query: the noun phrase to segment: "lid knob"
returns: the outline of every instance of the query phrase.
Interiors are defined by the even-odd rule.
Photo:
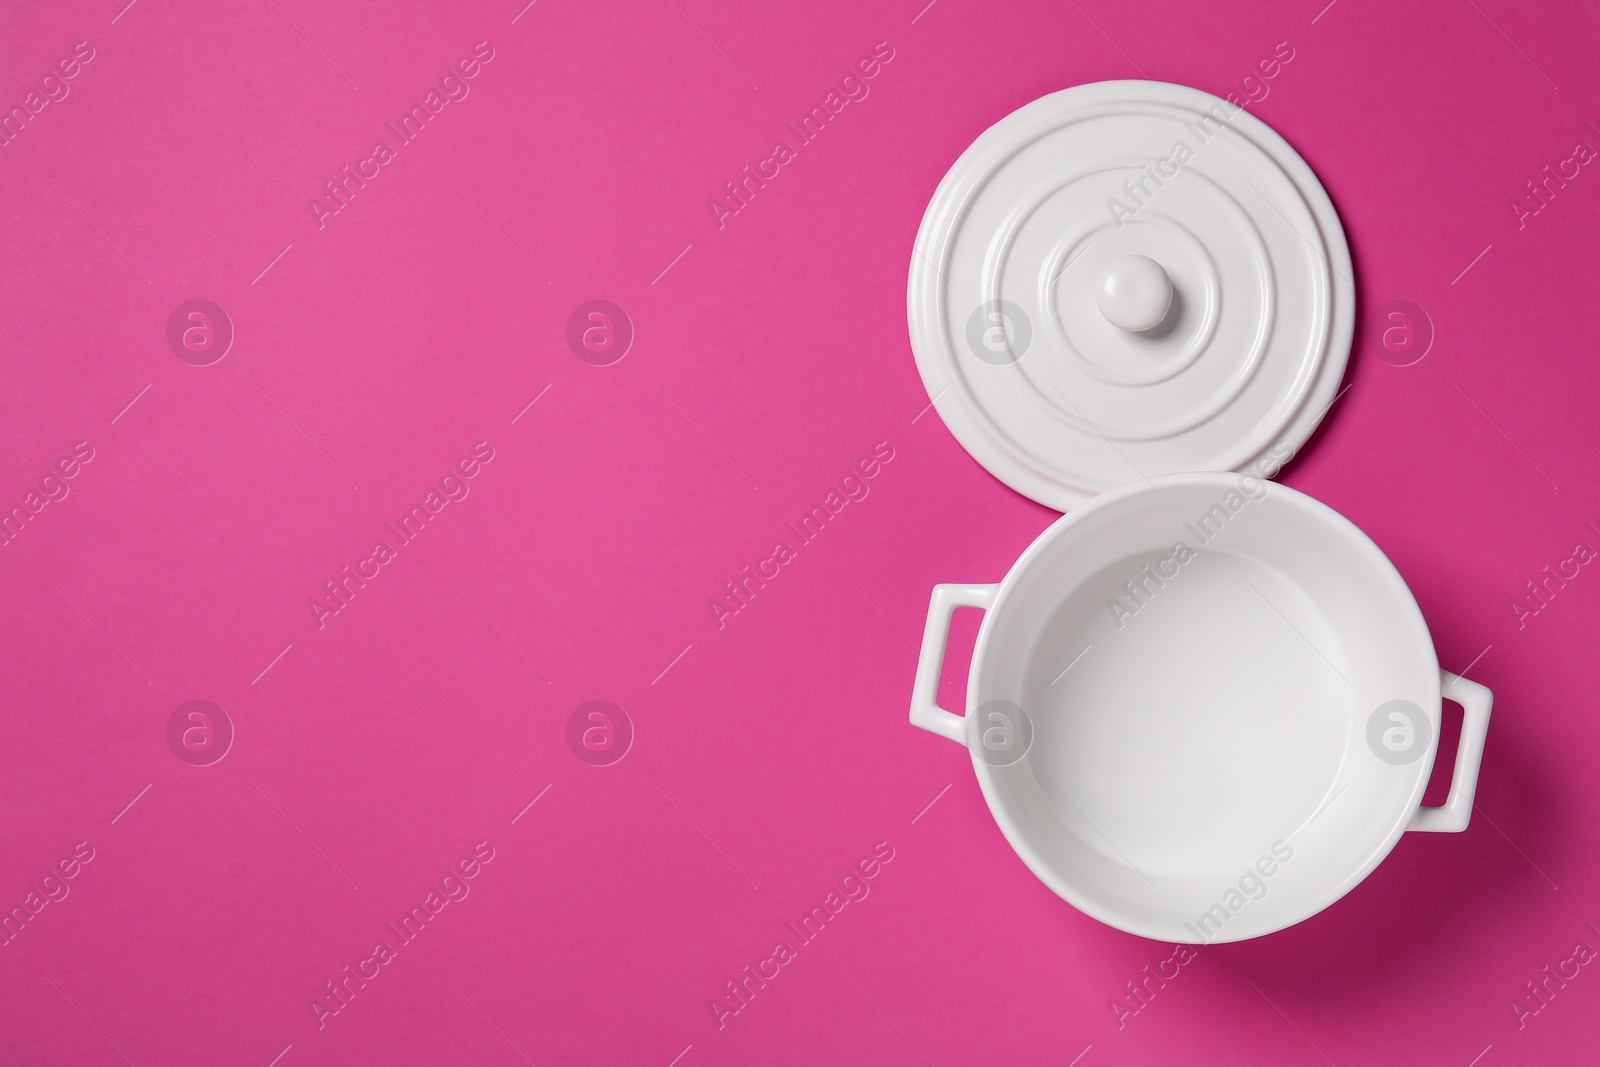
[[[1149,257],[1129,254],[1121,256],[1110,262],[1100,274],[1096,289],[1097,304],[1105,318],[1115,326],[1131,332],[1143,332],[1153,329],[1163,322],[1171,306],[1173,288],[1169,276],[1161,265]]]

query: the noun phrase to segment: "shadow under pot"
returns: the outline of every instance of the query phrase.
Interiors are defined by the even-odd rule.
[[[982,792],[1003,834],[1034,874],[1067,902],[1108,925],[1152,939],[1183,943],[1235,942],[1284,929],[1330,906],[1372,871],[1406,831],[1463,831],[1470,818],[1492,699],[1486,687],[1440,670],[1430,635],[1413,596],[1392,564],[1364,533],[1326,505],[1287,487],[1236,474],[1171,474],[1102,495],[1053,524],[1028,548],[999,585],[939,585],[933,592],[912,699],[910,722],[968,747]],[[964,717],[937,706],[937,682],[952,611],[963,605],[986,610],[971,664]],[[1442,807],[1420,806],[1440,740],[1442,696],[1466,710],[1448,798]]]

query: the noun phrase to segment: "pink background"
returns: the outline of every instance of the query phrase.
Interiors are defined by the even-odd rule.
[[[1519,1029],[1511,998],[1600,933],[1595,692],[1600,580],[1586,569],[1520,629],[1511,599],[1600,524],[1594,264],[1600,176],[1587,166],[1520,230],[1507,200],[1582,140],[1599,149],[1595,19],[1573,4],[1156,4],[911,2],[738,5],[705,0],[387,5],[99,0],[7,6],[0,20],[0,104],[9,110],[80,40],[96,55],[0,154],[0,502],[10,509],[80,440],[96,455],[0,554],[4,678],[0,906],[15,908],[80,840],[95,856],[0,954],[0,1062],[25,1064],[674,1063],[1239,1063],[1547,1064],[1592,1058],[1600,978],[1587,966]],[[905,340],[907,242],[942,172],[985,126],[1047,91],[1100,79],[1148,76],[1226,93],[1282,40],[1296,51],[1253,109],[1307,156],[1343,212],[1364,309],[1402,298],[1426,308],[1438,335],[1425,360],[1400,368],[1377,359],[1365,315],[1344,398],[1286,478],[1368,530],[1412,584],[1447,668],[1470,671],[1497,693],[1475,818],[1465,835],[1412,835],[1349,897],[1300,927],[1251,943],[1207,948],[1121,1028],[1109,1001],[1172,950],[1080,916],[1031,877],[992,824],[963,752],[905,721],[917,639],[934,582],[996,580],[1053,516],[987,476],[930,413]],[[880,440],[895,456],[823,534],[719,631],[707,603]],[[894,51],[869,88],[720,230],[707,202],[882,40]],[[496,458],[321,630],[306,603],[481,440]],[[895,852],[870,887],[720,1030],[709,1003],[882,840]],[[495,58],[320,230],[307,203],[480,40]],[[469,887],[320,1029],[309,1004],[481,840],[495,851]],[[221,362],[194,368],[167,349],[166,319],[191,298],[219,303],[238,333]],[[621,763],[588,766],[566,744],[567,717],[593,697],[621,704],[637,733]],[[620,363],[588,366],[564,340],[572,309],[597,297],[623,306],[637,335]],[[167,747],[167,718],[191,698],[217,702],[238,735],[220,763],[190,767]]]

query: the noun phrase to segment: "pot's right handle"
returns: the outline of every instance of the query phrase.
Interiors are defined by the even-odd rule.
[[[1420,807],[1411,820],[1408,830],[1443,832],[1460,832],[1468,829],[1493,699],[1491,691],[1483,685],[1441,670],[1441,696],[1461,704],[1464,710],[1462,730],[1457,750],[1451,785],[1446,803],[1438,807]]]
[[[961,744],[966,745],[965,718],[944,709],[937,704],[938,683],[952,615],[957,607],[974,607],[986,610],[993,604],[999,585],[942,584],[934,586],[919,656],[910,707],[910,723]]]

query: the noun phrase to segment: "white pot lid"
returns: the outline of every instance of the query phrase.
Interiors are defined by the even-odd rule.
[[[1196,470],[1273,471],[1309,437],[1336,394],[1353,339],[1354,299],[1351,258],[1336,210],[1309,166],[1277,133],[1245,111],[1200,90],[1157,81],[1107,81],[1070,88],[1033,101],[986,130],[956,162],[934,193],[917,236],[908,282],[908,321],[913,352],[928,395],[957,439],[989,471],[1023,495],[1065,511],[1106,489],[1158,474]]]

